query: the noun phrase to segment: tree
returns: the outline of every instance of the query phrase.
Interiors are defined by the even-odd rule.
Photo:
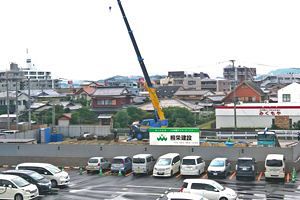
[[[167,107],[169,108],[164,108],[165,117],[169,120],[169,127],[191,127],[195,126],[195,118],[192,112],[185,108],[177,107]]]
[[[115,116],[114,117],[114,127],[117,128],[123,128],[128,127],[129,123],[129,119],[130,119],[126,110],[122,110],[118,112],[117,112]]]
[[[98,119],[96,113],[90,110],[86,107],[83,107],[73,113],[72,114],[71,124],[94,124],[98,122]]]

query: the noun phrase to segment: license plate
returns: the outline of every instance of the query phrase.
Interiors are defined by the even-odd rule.
[[[213,175],[217,175],[217,173],[213,173]]]
[[[246,171],[248,169],[246,168],[242,168],[242,170]]]
[[[159,172],[156,174],[160,175],[164,175],[164,172]]]

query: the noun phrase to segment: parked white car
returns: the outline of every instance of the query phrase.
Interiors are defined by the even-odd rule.
[[[51,181],[51,187],[53,188],[59,186],[68,185],[70,182],[70,178],[67,172],[61,170],[57,167],[51,164],[45,163],[23,163],[16,166],[16,170],[18,170],[22,169],[35,171],[40,174],[44,176],[46,178]]]
[[[0,199],[22,200],[28,200],[33,199],[39,196],[39,194],[38,189],[36,185],[31,184],[22,178],[18,176],[14,175],[1,174],[0,177]]]
[[[181,189],[182,192],[192,193],[193,194],[200,195],[210,200],[236,200],[237,198],[237,193],[233,190],[227,187],[225,187],[213,180],[207,179],[186,179],[183,181],[183,185]]]
[[[201,175],[205,170],[205,161],[200,157],[202,156],[187,156],[182,159],[180,171],[181,175]]]
[[[266,180],[277,178],[275,179],[283,179],[284,181],[285,175],[285,166],[286,168],[285,162],[285,158],[283,154],[268,154],[265,160],[265,176]]]
[[[208,200],[208,199],[202,196],[194,194],[189,193],[177,192],[172,192],[167,194],[167,200]]]
[[[177,153],[169,153],[159,157],[154,167],[153,174],[153,176],[157,176],[170,177],[174,175],[175,173],[180,172],[180,155]]]
[[[88,161],[86,168],[87,173],[94,171],[98,171],[99,173],[101,167],[102,170],[106,170],[110,169],[111,165],[111,163],[106,159],[102,157],[91,157]]]

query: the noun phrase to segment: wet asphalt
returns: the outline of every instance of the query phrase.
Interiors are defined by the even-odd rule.
[[[150,176],[134,176],[131,174],[127,174],[126,176],[110,175],[107,171],[106,175],[92,174],[88,174],[84,173],[80,175],[79,171],[73,170],[68,171],[71,178],[71,182],[69,186],[56,189],[51,194],[39,197],[39,199],[48,200],[97,200],[101,199],[106,200],[154,200],[159,199],[164,200],[167,192],[179,190],[185,177],[179,175],[169,178],[157,178]],[[289,182],[282,182],[278,181],[266,182],[263,176],[258,178],[260,180],[252,181],[236,181],[234,174],[224,179],[217,179],[217,181],[227,187],[230,187],[238,193],[238,198],[248,200],[256,199],[260,200],[265,199],[271,200],[276,199],[300,199],[300,188],[298,179],[295,183]],[[208,178],[205,174],[200,177],[194,177],[197,178]]]

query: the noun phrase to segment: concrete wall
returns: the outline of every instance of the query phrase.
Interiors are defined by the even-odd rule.
[[[108,126],[101,126],[89,125],[73,125],[69,126],[56,126],[55,128],[57,133],[61,133],[66,137],[78,137],[82,134],[87,133],[94,134],[98,136],[106,136],[111,133],[110,131],[110,127]]]
[[[263,163],[267,154],[274,153],[284,154],[289,165],[288,170],[292,170],[290,169],[297,164],[294,161],[300,153],[300,145],[298,145],[293,148],[265,148],[261,147],[245,148],[212,147],[186,147],[164,146],[134,145],[72,145],[42,144],[0,144],[0,165],[7,164],[11,165],[23,162],[47,162],[55,164],[59,166],[61,165],[68,166],[81,166],[85,165],[89,157],[96,156],[103,156],[110,159],[116,156],[126,155],[131,157],[136,154],[143,153],[152,153],[156,159],[161,155],[166,153],[173,152],[179,153],[181,157],[189,155],[200,155],[208,162],[217,157],[227,157],[232,161],[236,161],[238,157],[242,157],[246,156],[251,157],[255,157],[261,168],[263,168]]]

